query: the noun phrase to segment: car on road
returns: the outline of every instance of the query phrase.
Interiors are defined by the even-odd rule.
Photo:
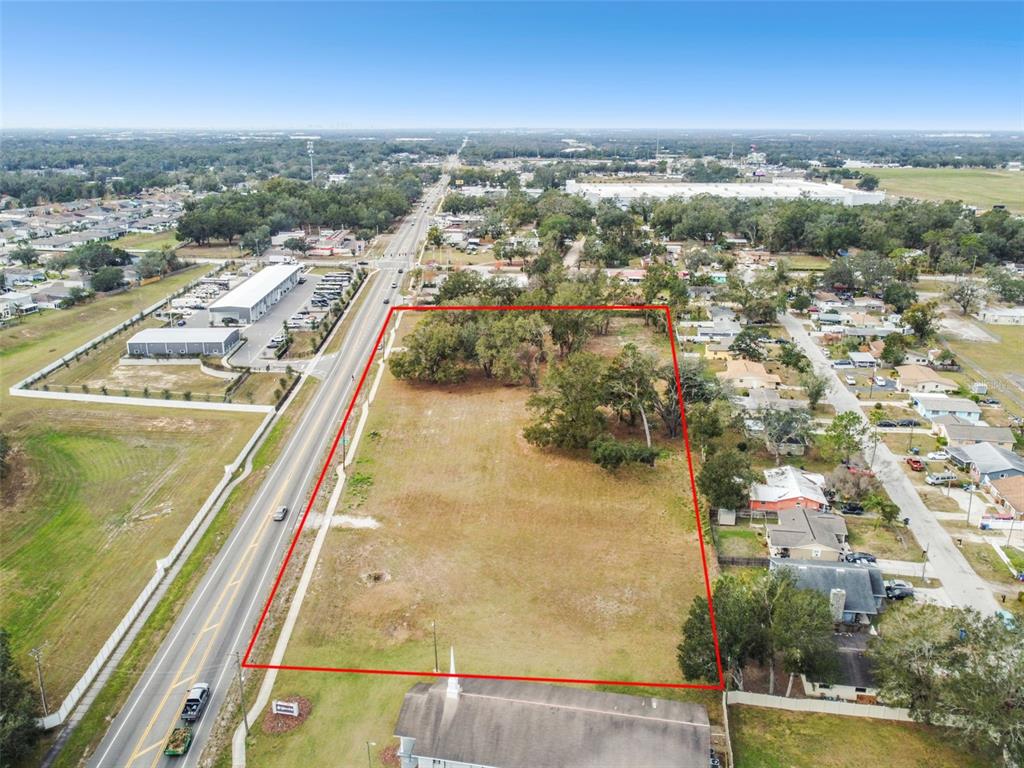
[[[885,580],[884,585],[887,599],[898,600],[902,600],[914,596],[914,587],[908,582],[901,580]]]
[[[289,510],[287,506],[280,506],[273,516],[273,521],[283,521],[287,516]]]
[[[856,385],[856,380],[854,376],[848,374],[845,376],[845,380],[846,384],[852,386]]]
[[[873,379],[875,386],[880,387],[886,387],[887,381],[884,377],[878,376],[874,376]]]
[[[869,553],[863,552],[850,552],[845,555],[845,561],[850,563],[859,564],[873,564],[877,562],[877,558]]]
[[[201,716],[206,707],[210,697],[210,686],[206,683],[198,683],[189,689],[181,715],[182,720],[189,723],[197,721]]]
[[[951,457],[948,452],[944,450],[940,450],[938,451],[930,452],[926,455],[926,459],[930,461],[943,461],[947,460]]]
[[[888,419],[883,419],[876,422],[876,426],[880,428],[894,428],[898,426],[898,422],[894,420]]]
[[[930,473],[925,479],[926,484],[934,486],[947,484],[956,481],[957,477],[955,473],[946,471],[948,472]]]
[[[897,420],[897,426],[902,427],[919,427],[921,422],[917,421],[919,420],[906,418]]]
[[[386,304],[390,304],[390,297],[385,296],[383,300],[383,303]]]
[[[394,289],[398,287],[398,286],[397,282],[394,282],[391,284],[391,288]]]
[[[404,273],[404,269],[403,268],[399,268],[397,271],[398,271],[398,274],[402,274]]]
[[[907,457],[906,462],[910,467],[912,471],[919,472],[925,470],[925,466],[924,462],[920,459],[915,457]]]

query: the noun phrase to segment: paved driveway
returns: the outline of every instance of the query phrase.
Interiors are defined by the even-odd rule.
[[[910,517],[910,528],[922,548],[926,550],[931,572],[942,581],[945,593],[953,604],[977,609],[989,615],[999,609],[996,601],[986,584],[973,570],[933,512],[926,507],[901,466],[902,458],[894,455],[884,443],[878,443],[873,468],[891,498],[900,507],[903,517]],[[830,385],[826,399],[835,409],[837,413],[854,411],[863,415],[860,402],[839,380],[831,366],[800,321],[787,313],[781,313],[780,321],[795,343],[799,345],[811,361],[815,370],[829,379]]]

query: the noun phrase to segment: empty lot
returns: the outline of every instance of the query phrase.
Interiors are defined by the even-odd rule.
[[[436,621],[441,656],[454,644],[459,670],[466,673],[682,683],[675,656],[682,618],[693,597],[705,590],[683,446],[671,443],[656,467],[608,473],[582,457],[537,449],[522,440],[529,389],[476,382],[450,387],[410,385],[385,376],[337,514],[374,519],[379,529],[331,528],[284,664],[430,671],[434,664],[431,622]],[[253,759],[265,765],[289,765],[331,754],[343,760],[365,755],[365,738],[387,745],[403,694],[416,679],[311,672],[280,674],[274,695],[302,694],[314,703],[310,720],[293,734],[257,737]],[[665,695],[694,696],[693,692],[667,691]]]

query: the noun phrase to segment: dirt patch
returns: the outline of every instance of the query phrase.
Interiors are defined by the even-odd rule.
[[[267,734],[280,734],[288,732],[300,726],[309,716],[312,710],[311,702],[303,697],[297,696],[292,696],[277,700],[282,701],[297,703],[299,707],[299,716],[293,717],[288,715],[274,714],[271,709],[267,710],[262,722],[262,731]]]

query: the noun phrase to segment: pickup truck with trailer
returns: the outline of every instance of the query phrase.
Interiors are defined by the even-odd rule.
[[[189,727],[178,727],[173,729],[164,750],[164,755],[173,757],[186,755],[189,750],[193,739],[193,730]]]
[[[181,715],[182,720],[189,723],[197,721],[201,716],[209,700],[210,694],[210,686],[206,683],[199,683],[189,689]]]

